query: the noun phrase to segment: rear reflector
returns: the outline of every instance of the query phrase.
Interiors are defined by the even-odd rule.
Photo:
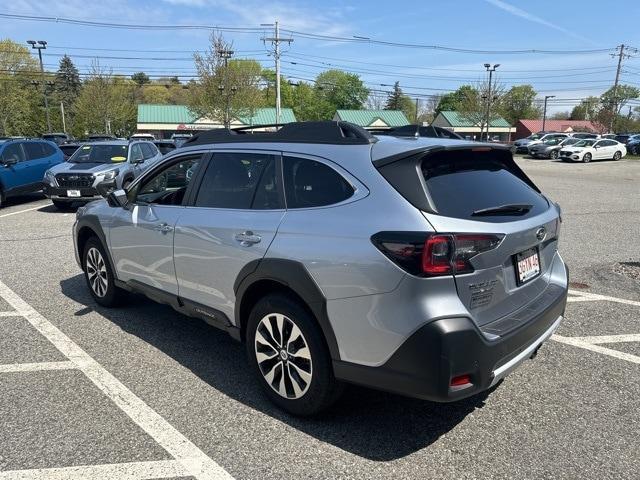
[[[450,384],[450,386],[454,387],[458,387],[467,385],[471,385],[471,379],[470,375],[460,375],[462,376],[457,376],[452,378]]]

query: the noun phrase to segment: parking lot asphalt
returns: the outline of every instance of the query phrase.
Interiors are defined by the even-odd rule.
[[[396,478],[503,478],[638,479],[640,462],[640,282],[616,273],[617,262],[640,262],[640,161],[596,162],[586,165],[519,158],[517,162],[544,191],[563,206],[561,253],[571,269],[572,292],[565,319],[555,338],[544,345],[536,359],[523,365],[490,394],[443,406],[351,386],[336,407],[318,418],[300,419],[284,414],[267,401],[248,371],[243,348],[224,333],[141,297],[133,297],[126,306],[110,310],[97,306],[91,299],[74,258],[70,230],[75,214],[58,212],[39,196],[13,200],[0,214],[0,478],[216,478],[257,479]]]

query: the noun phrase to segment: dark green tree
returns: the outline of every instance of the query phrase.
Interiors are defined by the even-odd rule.
[[[59,67],[55,75],[55,85],[54,89],[55,105],[52,111],[58,113],[58,107],[60,103],[64,104],[66,125],[68,130],[72,129],[74,119],[73,110],[78,97],[81,91],[82,85],[79,73],[71,58],[64,54],[59,63]]]
[[[142,72],[137,72],[132,75],[131,78],[134,82],[140,86],[150,83],[150,79],[148,75],[146,73]]]
[[[387,102],[385,106],[385,110],[397,110],[402,111],[410,122],[414,122],[416,118],[416,106],[413,100],[402,92],[398,81],[396,81],[394,85],[393,90],[389,95]]]

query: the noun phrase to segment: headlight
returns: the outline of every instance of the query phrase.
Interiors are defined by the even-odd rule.
[[[55,180],[55,175],[50,171],[47,170],[44,175],[45,182],[49,183],[52,187],[53,186],[57,185],[56,178]]]
[[[118,176],[119,172],[119,170],[117,169],[106,172],[104,175],[104,180],[110,180]]]

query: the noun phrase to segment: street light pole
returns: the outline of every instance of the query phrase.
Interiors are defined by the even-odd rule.
[[[547,102],[549,98],[555,98],[555,95],[548,95],[544,97],[544,105],[543,114],[542,131],[545,131],[546,118]]]
[[[219,56],[223,59],[224,63],[224,84],[218,87],[222,94],[224,90],[225,98],[225,108],[224,123],[226,128],[230,128],[230,102],[228,82],[228,60],[234,53],[234,51],[226,49],[218,49],[217,52]]]
[[[51,133],[51,126],[49,114],[48,100],[46,92],[46,86],[44,80],[44,71],[42,55],[41,51],[46,48],[47,42],[42,40],[36,41],[30,40],[26,42],[34,49],[38,50],[42,81],[42,87],[44,99],[47,128],[48,133]]]
[[[489,137],[490,121],[491,99],[492,100],[491,94],[492,84],[492,73],[496,71],[500,64],[494,64],[492,68],[488,62],[484,66],[486,70],[489,74],[489,78],[487,98],[486,119],[486,124],[487,128],[486,135],[486,141]],[[482,140],[482,127],[481,129],[480,139]]]

